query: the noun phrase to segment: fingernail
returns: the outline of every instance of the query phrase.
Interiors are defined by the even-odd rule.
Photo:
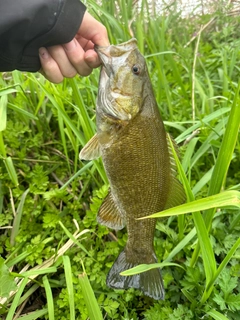
[[[74,38],[73,40],[68,43],[64,44],[64,47],[66,51],[71,51],[75,49],[76,47],[76,43]]]
[[[49,55],[47,49],[43,47],[42,46],[39,50],[39,55],[44,59],[48,59],[49,57]]]

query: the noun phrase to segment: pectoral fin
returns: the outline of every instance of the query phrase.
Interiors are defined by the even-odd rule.
[[[124,228],[125,224],[125,220],[123,215],[114,201],[112,194],[111,195],[111,191],[104,200],[99,210],[97,218],[97,221],[101,224],[113,229],[118,230]]]
[[[98,158],[101,156],[100,147],[100,146],[97,135],[96,133],[83,148],[80,153],[79,156],[80,159],[83,160],[93,160]]]

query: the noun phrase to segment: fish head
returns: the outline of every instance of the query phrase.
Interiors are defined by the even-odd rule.
[[[132,119],[138,114],[142,107],[144,99],[144,88],[148,75],[147,68],[144,57],[141,54],[138,49],[136,39],[132,39],[127,42],[117,45],[111,45],[106,47],[96,46],[95,48],[102,62],[102,67],[100,75],[100,79],[98,95],[97,110],[100,114],[113,119],[125,121],[128,121]]]

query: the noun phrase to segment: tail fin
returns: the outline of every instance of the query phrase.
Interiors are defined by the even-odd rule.
[[[118,289],[122,289],[133,288],[141,290],[145,295],[150,297],[156,300],[164,300],[164,288],[160,270],[159,268],[154,269],[138,274],[131,276],[121,276],[120,273],[125,270],[129,269],[137,265],[126,261],[126,255],[125,251],[122,251],[113,265],[108,274],[107,279],[107,285],[112,288]]]

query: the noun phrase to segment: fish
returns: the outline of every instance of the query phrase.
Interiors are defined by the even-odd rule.
[[[138,219],[174,206],[181,204],[185,201],[185,192],[177,177],[176,167],[171,149],[169,145],[165,129],[154,94],[145,59],[138,49],[137,40],[133,38],[126,42],[116,45],[110,45],[105,47],[99,46],[94,47],[102,62],[96,108],[96,120],[97,132],[83,148],[80,153],[80,160],[91,160],[102,157],[104,167],[109,181],[110,189],[99,210],[97,217],[99,223],[115,230],[121,230],[126,226],[128,237],[125,248],[119,255],[108,273],[106,282],[109,287],[115,289],[125,289],[132,288],[139,289],[145,295],[157,300],[163,300],[165,295],[164,286],[160,269],[156,268],[131,276],[121,276],[121,272],[139,265],[156,263],[157,259],[154,249],[154,236],[156,223],[156,219]]]

